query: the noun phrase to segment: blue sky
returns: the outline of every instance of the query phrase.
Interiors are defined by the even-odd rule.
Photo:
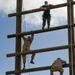
[[[1,36],[0,43],[0,58],[1,56],[0,61],[1,59],[0,66],[0,73],[1,75],[5,75],[5,72],[8,71],[14,70],[15,66],[15,62],[14,57],[8,58],[7,59],[6,54],[10,53],[14,53],[15,51],[15,38],[11,38],[9,39],[8,40],[7,35],[15,33],[16,29],[16,21],[15,17],[9,18],[8,15],[9,13],[14,12],[15,12],[15,6],[14,3],[15,5],[15,0],[10,0],[10,2],[11,2],[10,7],[12,7],[14,8],[8,9],[10,8],[8,8],[6,4],[1,6],[3,7],[1,8],[0,6],[0,38]],[[39,49],[41,48],[45,48],[57,46],[66,45],[68,44],[68,36],[67,32],[68,33],[67,29],[63,29],[61,30],[53,31],[37,34],[34,35],[34,40],[31,46],[31,50]],[[34,61],[36,63],[33,65],[29,63],[30,61],[30,59],[31,55],[27,55],[27,59],[26,68],[32,68],[36,67],[49,66],[53,63],[53,61],[59,57],[64,60],[68,63],[69,59],[68,58],[68,49],[64,49],[66,50],[54,51],[44,53],[40,53],[36,54]],[[34,30],[41,29],[42,25],[42,21],[41,16],[42,16],[42,12],[38,12],[38,13],[28,15],[24,16],[23,15],[23,20],[22,31],[29,31]],[[60,26],[58,25],[63,25],[67,24],[67,8],[66,7],[59,9],[55,9],[51,10],[51,16],[52,14],[51,23],[51,27]],[[50,75],[50,71],[48,69],[47,71],[43,71],[28,73],[25,74],[28,75],[36,75],[34,74],[39,75],[37,74],[44,75]],[[39,4],[35,5],[36,3],[36,1],[34,5],[33,6],[30,0],[29,4],[30,6],[25,8],[25,7],[24,5],[24,9],[31,9],[30,7],[34,8],[36,5],[36,8],[41,6],[39,5],[42,5],[45,0],[40,1],[42,2],[37,1],[37,3]],[[55,2],[57,3],[53,3],[56,1],[54,0],[50,2],[53,4],[57,4],[66,2],[66,0],[59,0]],[[64,75],[69,75],[69,73],[68,68],[65,68],[64,71]],[[0,4],[4,2],[6,0],[1,0],[0,3]],[[54,74],[56,75],[60,73],[56,72]],[[9,1],[9,0],[7,1],[9,4]],[[33,0],[32,0],[33,2],[35,1]],[[5,9],[5,5],[6,5],[6,7]],[[14,4],[14,7],[13,7],[13,6]],[[32,18],[33,16],[33,20]],[[24,75],[23,73],[22,75]],[[27,0],[26,1],[27,3]]]

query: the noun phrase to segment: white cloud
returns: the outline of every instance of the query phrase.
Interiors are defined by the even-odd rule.
[[[67,22],[67,7],[62,7],[64,8],[54,9],[53,9],[51,13],[52,17],[52,20],[51,21],[53,26],[56,25],[56,26],[59,25],[64,25],[64,22],[62,21],[66,21],[65,25]]]
[[[0,11],[7,14],[15,11],[16,5],[16,0],[0,0]]]

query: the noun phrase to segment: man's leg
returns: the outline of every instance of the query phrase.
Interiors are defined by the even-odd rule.
[[[26,57],[26,55],[23,55],[23,69],[25,69]]]
[[[61,68],[60,69],[60,75],[63,75],[64,70]]]
[[[47,22],[48,28],[50,27],[50,23],[51,17],[50,16],[47,18]]]
[[[33,60],[35,56],[35,54],[36,53],[32,54],[30,63],[34,64]]]
[[[42,18],[43,22],[42,28],[43,30],[46,24],[46,18],[44,16],[42,17],[43,19]]]
[[[53,71],[50,70],[50,75],[53,75]]]
[[[60,75],[63,75],[63,72],[60,72]]]

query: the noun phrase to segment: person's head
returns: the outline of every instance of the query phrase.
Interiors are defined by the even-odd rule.
[[[46,4],[44,5],[48,5],[48,1],[43,2]]]
[[[28,36],[28,39],[31,43],[31,38],[32,37]]]
[[[61,59],[59,57],[56,59]]]
[[[30,39],[30,36],[28,36],[28,39]]]

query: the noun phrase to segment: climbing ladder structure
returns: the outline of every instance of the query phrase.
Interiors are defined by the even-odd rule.
[[[75,1],[71,0],[67,0],[67,2],[62,4],[55,5],[52,7],[48,9],[53,9],[63,7],[65,7],[66,5],[67,9],[67,14],[68,18],[67,22],[68,20],[68,25],[64,25],[50,28],[46,29],[34,30],[35,31],[22,32],[22,24],[21,26],[22,22],[22,15],[33,13],[41,11],[43,11],[42,9],[38,9],[40,8],[24,11],[22,11],[22,0],[17,0],[17,9],[16,13],[14,13],[7,15],[10,17],[16,16],[16,34],[11,34],[6,37],[10,38],[17,37],[19,38],[16,38],[16,49],[15,53],[13,53],[7,54],[7,57],[11,57],[15,56],[15,70],[13,71],[8,71],[7,70],[6,75],[14,74],[17,75],[21,75],[21,73],[24,73],[38,71],[47,70],[51,68],[51,66],[38,67],[34,68],[27,69],[23,70],[21,70],[21,64],[22,66],[21,61],[21,55],[28,54],[36,53],[45,52],[57,50],[68,49],[69,54],[68,58],[69,56],[69,64],[64,65],[63,67],[69,67],[69,74],[71,75],[75,75],[75,42],[73,41],[75,41],[74,37],[75,39],[74,34],[75,34],[74,29],[75,26],[74,21],[74,13],[73,9],[75,2]],[[47,48],[35,50],[25,52],[21,52],[21,37],[25,35],[36,34],[46,32],[57,30],[61,30],[59,29],[68,29],[68,45],[59,46]],[[70,64],[71,63],[73,64]]]

